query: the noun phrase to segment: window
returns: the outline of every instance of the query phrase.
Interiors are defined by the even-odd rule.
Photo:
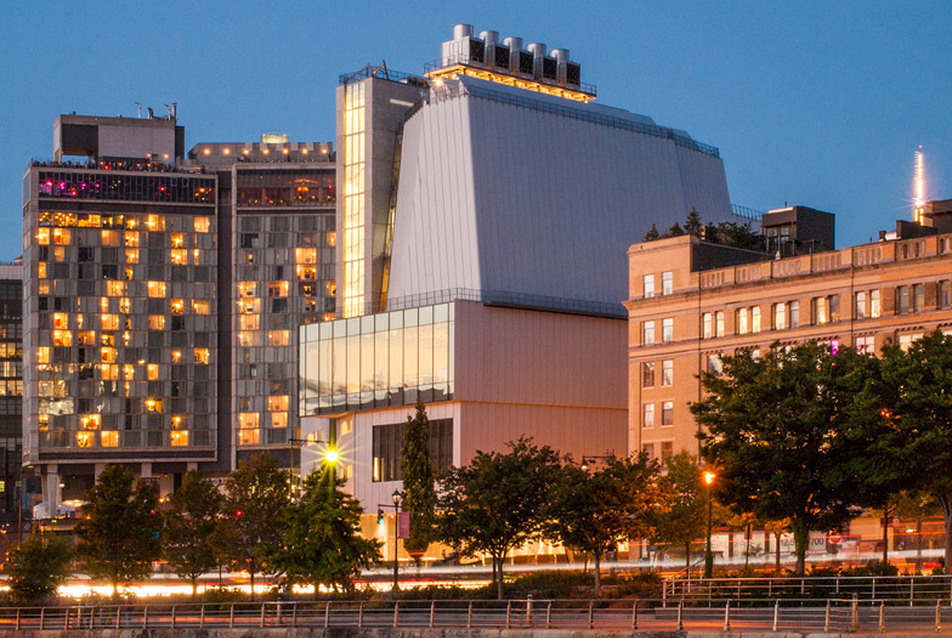
[[[372,433],[372,478],[373,482],[402,480],[401,464],[404,423],[374,426]],[[438,474],[448,469],[452,463],[453,419],[430,419],[430,452],[434,473]]]
[[[788,305],[789,323],[789,328],[794,328],[799,327],[800,323],[799,302],[797,301],[790,301]]]
[[[669,295],[673,293],[673,271],[662,272],[662,295]]]
[[[650,345],[655,343],[655,321],[644,321],[643,324],[643,345]]]
[[[827,297],[814,297],[812,300],[812,312],[814,325],[817,325],[829,323],[830,319],[830,314],[829,301]]]
[[[900,334],[898,337],[898,343],[902,351],[907,351],[913,342],[919,340],[923,335],[920,333],[911,333],[907,334]]]
[[[863,291],[855,292],[854,307],[854,317],[857,319],[864,319],[867,315],[867,294]]]
[[[720,375],[723,371],[723,361],[720,354],[707,355],[706,365],[706,369],[709,374]]]
[[[643,275],[643,282],[644,298],[650,298],[655,296],[655,282],[653,274]]]
[[[751,332],[755,333],[759,333],[761,330],[761,311],[759,306],[755,306],[751,308]]]
[[[904,314],[910,312],[910,291],[908,286],[898,286],[896,289],[896,310],[897,314]]]
[[[735,311],[735,333],[741,335],[749,333],[749,316],[747,308],[740,308]]]
[[[661,442],[661,462],[664,463],[671,457],[673,456],[673,442],[669,441]]]
[[[872,318],[877,318],[881,316],[881,307],[880,290],[872,290],[870,293],[870,311],[869,316]]]
[[[643,416],[642,423],[643,427],[648,428],[655,426],[655,407],[654,403],[645,403],[643,406]]]
[[[702,339],[708,339],[714,337],[714,327],[713,314],[709,312],[702,313]]]
[[[668,342],[673,341],[673,335],[674,329],[673,322],[673,318],[666,318],[662,320],[662,342]]]
[[[642,364],[642,387],[647,388],[654,387],[655,383],[655,362],[646,362]]]
[[[645,443],[642,447],[642,453],[650,459],[654,459],[654,445],[651,443]]]
[[[773,304],[772,309],[772,326],[774,330],[781,330],[786,328],[786,304],[782,302]]]
[[[915,284],[912,288],[912,302],[913,312],[920,312],[924,309],[925,303],[924,288],[924,284]]]
[[[937,294],[939,308],[946,309],[952,307],[952,282],[947,280],[938,282],[938,296]]]
[[[166,296],[166,283],[161,281],[148,281],[148,296],[152,298],[158,298]]]
[[[664,426],[668,426],[673,425],[673,401],[663,401],[662,404],[662,417],[661,424]]]
[[[857,353],[860,354],[875,355],[875,340],[874,336],[870,335],[868,336],[864,336],[856,337],[854,344]]]
[[[725,334],[725,328],[724,311],[717,311],[715,314],[716,331],[715,336],[718,337],[723,337]]]
[[[663,360],[662,364],[661,386],[669,386],[673,385],[673,360]]]

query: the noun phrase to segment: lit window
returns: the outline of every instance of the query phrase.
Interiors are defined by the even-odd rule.
[[[68,347],[72,345],[72,333],[67,330],[53,330],[53,346],[58,347]]]
[[[170,260],[171,264],[176,265],[187,265],[188,261],[188,251],[183,249],[172,249],[170,252]]]
[[[207,217],[196,217],[194,220],[194,231],[198,233],[205,233],[209,232],[210,228],[210,219]]]
[[[182,430],[178,431],[170,431],[170,445],[174,447],[183,447],[188,446],[189,436],[188,430]]]
[[[148,380],[159,380],[159,369],[160,369],[158,364],[147,364],[147,374]]]
[[[102,380],[107,381],[114,381],[118,380],[119,367],[115,365],[103,364],[99,366],[100,368],[100,373]]]
[[[60,229],[58,228],[53,230],[53,243],[57,245],[67,245],[71,243],[71,231],[66,229]]]
[[[723,337],[725,334],[725,324],[724,311],[716,311],[715,316],[716,333],[715,334],[716,337]]]
[[[326,236],[326,240],[327,246],[332,247],[336,247],[336,237],[337,235],[335,231],[329,231]]]
[[[140,245],[139,238],[139,233],[135,231],[127,231],[124,233],[123,240],[124,246],[129,247],[137,247]]]
[[[172,315],[179,315],[183,314],[185,305],[183,299],[171,299],[170,309]]]
[[[95,433],[83,431],[78,431],[80,432],[76,432],[76,439],[77,447],[84,448],[93,447],[95,443]]]
[[[147,218],[146,225],[150,231],[165,231],[165,217],[158,215],[149,215]]]
[[[53,327],[56,329],[66,329],[69,327],[68,322],[68,313],[53,313]]]
[[[206,315],[210,314],[210,302],[207,300],[192,300],[192,310],[193,314],[200,315]]]
[[[661,386],[669,386],[673,385],[673,360],[663,360],[662,364]]]
[[[208,348],[195,348],[193,354],[195,363],[208,365],[210,361],[210,353]]]
[[[111,280],[107,282],[107,295],[113,297],[120,296],[124,296],[126,293],[126,282],[124,281]]]
[[[761,330],[761,311],[759,306],[755,306],[751,308],[751,332],[755,333],[759,333]]]
[[[296,264],[317,264],[317,248],[296,248],[295,251]]]
[[[285,346],[289,345],[289,330],[276,330],[268,332],[268,346]]]
[[[37,350],[37,364],[49,364],[50,360],[50,347],[39,347]]]
[[[110,301],[108,297],[100,297],[100,312],[105,313],[110,313]]]
[[[288,407],[288,395],[273,395],[268,397],[268,411],[272,412],[287,411]]]
[[[813,323],[817,325],[829,323],[830,319],[828,297],[816,297],[812,299],[813,311]]]
[[[714,333],[713,314],[709,312],[702,313],[702,338],[707,339],[712,338]]]
[[[185,247],[184,234],[182,233],[172,233],[170,239],[171,243],[171,247],[176,249]]]
[[[129,364],[125,364],[123,367],[123,375],[125,380],[129,381],[134,380],[135,376],[135,369],[133,365]]]
[[[100,428],[101,422],[101,414],[85,414],[80,416],[80,424],[83,430],[96,430]]]
[[[37,231],[37,243],[40,245],[50,245],[50,230],[47,228],[42,228]]]
[[[237,333],[236,338],[237,344],[242,347],[248,347],[260,345],[259,341],[260,341],[259,337],[260,333],[256,331],[242,331]]]
[[[654,275],[652,274],[648,274],[643,276],[643,282],[644,298],[651,298],[655,296]]]
[[[271,414],[271,426],[274,428],[286,428],[288,424],[288,416],[287,412],[275,412]]]
[[[182,357],[182,350],[172,350],[171,355],[172,363],[175,364],[181,363]]]
[[[289,290],[289,281],[273,281],[268,284],[268,296],[272,298],[277,297],[287,297]]]
[[[778,330],[784,329],[787,327],[786,322],[786,305],[784,302],[774,303],[772,307],[773,319],[772,318],[773,329]]]
[[[47,266],[46,262],[38,262],[38,266],[37,269],[39,278],[47,278]]]
[[[101,230],[101,243],[103,247],[115,246],[119,246],[119,234],[117,231],[109,230]]]
[[[163,400],[159,398],[147,398],[145,401],[145,407],[147,412],[154,413],[161,413],[163,410]]]
[[[125,255],[126,263],[131,264],[138,264],[140,256],[139,255],[139,249],[135,248],[130,248],[125,250]]]
[[[166,283],[159,281],[149,281],[147,285],[148,291],[148,296],[151,298],[161,298],[166,296]]]
[[[183,415],[173,415],[171,418],[171,426],[172,430],[180,430],[184,428],[185,423],[185,419]]]
[[[118,431],[113,430],[109,431],[100,431],[100,439],[102,447],[118,447]]]
[[[643,405],[643,427],[653,427],[655,424],[655,405],[652,403],[647,403]]]
[[[877,318],[881,316],[881,301],[880,290],[870,290],[870,318]]]
[[[251,298],[256,296],[256,290],[257,282],[240,282],[238,285],[238,289],[239,297],[244,298]]]
[[[735,330],[736,334],[743,335],[749,333],[749,313],[747,308],[740,308],[735,311]]]
[[[239,330],[245,331],[256,330],[260,328],[260,315],[256,314],[243,314],[239,316]]]
[[[115,363],[117,358],[117,350],[113,347],[102,347],[101,350],[101,363]]]
[[[706,369],[709,374],[718,375],[723,374],[723,361],[720,354],[707,355],[706,365]]]
[[[669,295],[673,293],[673,271],[667,271],[662,273],[662,295]]]
[[[154,330],[160,331],[165,329],[166,319],[164,315],[149,315],[148,321],[149,329]]]

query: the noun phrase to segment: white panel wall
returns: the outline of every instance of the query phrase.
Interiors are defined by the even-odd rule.
[[[390,298],[457,288],[496,290],[615,303],[627,297],[626,249],[655,222],[660,230],[682,220],[694,206],[706,221],[726,219],[731,211],[722,160],[677,145],[670,139],[494,100],[465,96],[433,100],[406,123],[397,209]],[[590,107],[594,111],[607,112],[603,107]]]

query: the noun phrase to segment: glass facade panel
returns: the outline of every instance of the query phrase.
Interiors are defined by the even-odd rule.
[[[359,408],[413,405],[420,391],[425,401],[451,400],[454,390],[453,359],[454,314],[450,304],[440,304],[421,312],[416,308],[356,319],[344,319],[301,330],[306,356],[301,362],[302,388],[303,395],[301,401],[307,414],[324,414]]]

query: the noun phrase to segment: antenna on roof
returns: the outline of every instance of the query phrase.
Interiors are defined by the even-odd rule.
[[[924,158],[921,145],[919,145],[915,155],[914,192],[914,198],[913,221],[922,226],[924,222],[925,196],[924,175]]]
[[[142,115],[142,103],[137,101],[133,102],[137,105],[137,118],[141,119]]]

